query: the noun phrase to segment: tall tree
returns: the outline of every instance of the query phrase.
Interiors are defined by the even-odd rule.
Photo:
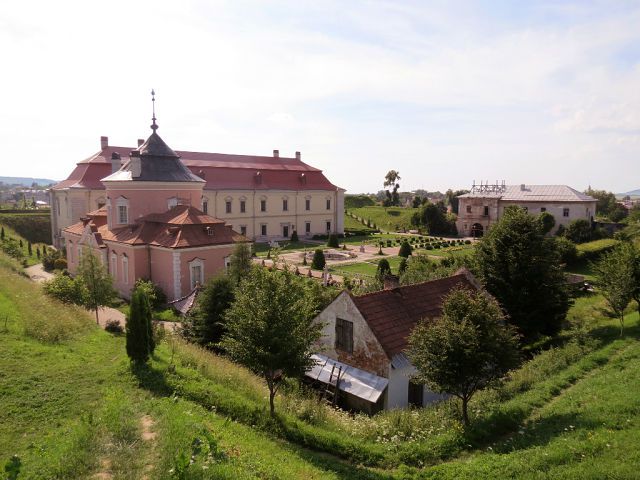
[[[553,238],[546,237],[540,221],[519,207],[510,207],[504,210],[503,216],[488,232],[477,245],[474,256],[477,272],[488,290],[498,301],[508,314],[510,321],[514,323],[528,340],[536,338],[539,334],[550,335],[558,332],[569,308],[570,301],[557,246]]]
[[[516,366],[518,361],[517,338],[514,327],[506,323],[499,305],[483,292],[471,292],[463,288],[451,292],[444,300],[442,318],[434,322],[423,322],[416,327],[410,336],[408,353],[409,357],[418,370],[417,380],[424,383],[434,392],[451,394],[459,398],[462,404],[462,419],[465,426],[469,424],[468,403],[476,392],[493,384],[505,375],[507,371]]]
[[[316,325],[312,321],[316,311],[316,302],[307,295],[303,285],[290,271],[278,272],[271,272],[265,269],[254,269],[242,283],[236,292],[236,297],[226,315],[227,331],[221,343],[222,348],[236,361],[246,366],[264,379],[269,389],[269,400],[271,416],[275,414],[274,398],[285,377],[300,377],[313,363],[311,356],[311,346],[320,337],[321,325]]]
[[[221,340],[225,331],[225,314],[234,299],[234,290],[237,284],[230,276],[222,275],[208,280],[198,297],[194,309],[190,312],[187,324],[188,328],[184,329],[185,336],[197,343],[207,347],[216,349],[218,344]]]
[[[398,171],[394,170],[390,170],[385,176],[385,181],[383,185],[386,190],[386,195],[385,206],[395,206],[399,205],[399,193],[398,195],[399,184],[398,182],[401,178]],[[394,187],[390,193],[389,187]]]
[[[151,326],[151,311],[148,297],[144,288],[137,288],[133,290],[130,305],[129,313],[126,320],[126,349],[128,357],[135,363],[145,363],[148,359],[154,348],[152,331]]]
[[[96,323],[99,324],[98,315],[98,309],[109,304],[115,297],[116,293],[113,287],[112,278],[106,270],[103,264],[93,253],[90,248],[85,248],[81,257],[77,273],[77,277],[84,283],[87,293],[85,306],[89,309],[95,312]]]
[[[251,247],[246,243],[237,243],[231,256],[229,270],[229,275],[235,284],[238,285],[243,278],[249,273],[252,267],[252,260]]]
[[[622,336],[624,329],[624,312],[636,292],[636,274],[635,269],[637,262],[637,253],[631,243],[623,243],[610,252],[604,254],[600,259],[593,267],[597,277],[597,283],[600,291],[609,305],[611,309],[620,322],[620,336]]]
[[[451,210],[456,216],[459,212],[459,201],[458,196],[469,193],[469,190],[458,190],[454,191],[450,189],[445,192],[445,197],[447,204],[451,205]]]

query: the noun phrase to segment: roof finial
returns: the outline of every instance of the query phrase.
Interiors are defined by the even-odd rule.
[[[150,128],[155,132],[158,128],[158,125],[156,124],[155,107],[155,92],[153,88],[151,92],[152,98],[152,108],[153,112],[152,121],[153,122]]]

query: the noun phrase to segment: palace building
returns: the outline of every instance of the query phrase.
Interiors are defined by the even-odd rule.
[[[295,230],[301,239],[331,233],[344,233],[344,190],[331,183],[320,170],[303,162],[299,151],[292,157],[282,157],[276,149],[272,156],[257,156],[179,151],[174,152],[188,173],[194,175],[202,186],[200,196],[178,192],[165,192],[174,204],[188,205],[223,221],[248,239],[260,242],[290,238]],[[84,216],[107,205],[107,178],[133,161],[145,142],[139,139],[137,149],[109,145],[108,137],[100,137],[100,151],[80,162],[67,178],[51,188],[52,236],[54,246],[63,247],[65,242],[63,231]],[[150,208],[144,207],[138,214],[146,214]]]
[[[119,168],[99,180],[102,187],[97,209],[81,215],[78,222],[65,227],[60,232],[66,248],[68,268],[72,275],[76,273],[82,257],[89,250],[101,260],[113,278],[115,287],[121,296],[128,298],[137,278],[150,279],[163,289],[170,300],[180,299],[191,292],[208,278],[224,270],[227,266],[236,243],[249,241],[244,235],[235,231],[222,220],[212,217],[194,206],[202,203],[205,180],[191,172],[182,162],[179,155],[170,148],[156,132],[158,128],[154,114],[151,136],[136,149],[130,152],[127,160],[121,165],[120,153],[113,151],[112,158]],[[58,194],[65,189],[58,184],[53,191],[59,208],[61,203]],[[86,200],[90,204],[93,184],[85,185]],[[81,208],[80,202],[76,202],[74,208]]]

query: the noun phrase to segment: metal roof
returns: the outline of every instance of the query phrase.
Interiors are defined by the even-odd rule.
[[[504,201],[543,201],[548,202],[552,201],[571,202],[592,202],[597,200],[592,197],[576,190],[566,185],[526,185],[507,185],[504,192],[482,192],[462,194],[458,198],[498,198]]]
[[[330,384],[331,373],[333,368],[335,378],[340,367],[342,368],[341,378],[338,387],[338,389],[373,403],[376,403],[388,385],[387,379],[330,358],[321,354],[313,354],[311,357],[316,363],[310,370],[306,372],[306,376],[326,384]]]

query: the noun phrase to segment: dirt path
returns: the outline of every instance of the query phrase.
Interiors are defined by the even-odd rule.
[[[154,429],[155,425],[155,422],[152,417],[148,415],[144,415],[141,419],[142,435],[142,439],[147,445],[149,452],[148,457],[147,455],[148,460],[145,464],[142,479],[144,480],[148,480],[149,476],[152,471],[155,458],[155,445],[157,433]]]
[[[39,282],[43,282],[52,279],[54,276],[54,274],[45,271],[42,264],[38,264],[25,268],[25,272],[29,277],[32,281]]]
[[[101,307],[98,311],[98,320],[101,327],[104,329],[108,321],[117,321],[124,329],[126,322],[126,318],[125,314],[118,310],[110,307]],[[181,327],[178,322],[155,321],[160,325],[168,332],[173,332]]]

